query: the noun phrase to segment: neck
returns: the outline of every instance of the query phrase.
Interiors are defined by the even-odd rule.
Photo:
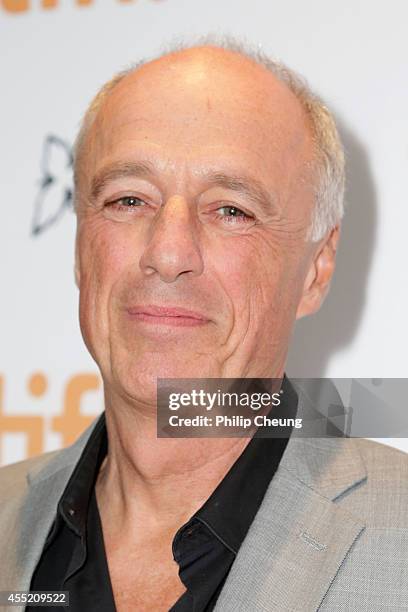
[[[165,525],[177,528],[187,521],[205,502],[241,454],[250,441],[250,437],[228,438],[157,438],[156,412],[152,407],[140,406],[113,393],[105,386],[106,421],[108,436],[108,454],[101,468],[96,485],[98,503],[106,521],[118,526],[118,532],[125,523],[132,532],[141,524],[153,529],[158,525]],[[272,378],[282,378],[284,366]]]
[[[108,436],[108,454],[100,470],[96,487],[98,505],[109,522],[134,531],[141,523],[152,528],[156,525],[173,525],[176,529],[189,519],[201,506],[210,495],[248,444],[250,438],[208,438],[177,439],[156,437],[156,417],[146,416],[146,412],[115,398],[115,410],[107,397],[106,408],[106,421]]]

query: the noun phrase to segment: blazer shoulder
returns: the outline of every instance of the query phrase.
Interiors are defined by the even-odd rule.
[[[352,513],[357,512],[360,516],[364,516],[367,527],[377,530],[383,530],[402,529],[408,536],[408,454],[397,449],[377,442],[365,439],[354,439],[354,443],[358,446],[361,458],[366,468],[367,478],[358,487],[346,492],[344,497],[339,501],[344,503]]]
[[[31,472],[40,470],[60,455],[61,450],[47,452],[37,456],[4,466],[0,468],[0,500],[4,500],[4,498],[21,494],[26,489],[28,482],[28,476]]]
[[[28,485],[35,485],[42,480],[46,480],[60,475],[61,482],[67,479],[77,463],[86,444],[92,432],[96,426],[102,427],[104,423],[104,414],[98,416],[95,420],[79,437],[72,445],[61,449],[44,453],[35,457],[5,466],[0,469],[0,509],[1,503],[9,499],[19,497],[27,490]]]
[[[372,440],[360,438],[354,440],[366,466],[368,473],[372,477],[378,476],[382,479],[386,479],[390,482],[396,480],[408,489],[408,453],[402,451],[393,447]]]

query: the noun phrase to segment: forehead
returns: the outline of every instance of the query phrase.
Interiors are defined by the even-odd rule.
[[[298,171],[312,156],[312,141],[307,120],[304,112],[295,96],[265,68],[238,54],[217,49],[203,48],[166,56],[143,66],[135,72],[125,77],[113,90],[102,104],[90,135],[87,150],[88,161],[94,169],[113,159],[156,156],[168,165],[209,163],[213,166],[219,163],[236,163],[262,174],[278,173],[289,174]]]

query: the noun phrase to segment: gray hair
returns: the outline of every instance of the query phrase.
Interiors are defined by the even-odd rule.
[[[315,242],[321,239],[339,223],[344,213],[345,167],[344,149],[333,116],[320,98],[310,88],[304,78],[282,63],[271,58],[259,48],[255,48],[229,37],[218,38],[213,36],[198,39],[194,44],[179,43],[169,47],[155,59],[174,53],[200,46],[210,46],[237,53],[267,69],[295,95],[308,118],[314,142],[316,158],[315,169],[317,176],[315,187],[315,204],[309,229],[307,239]],[[99,90],[89,106],[83,118],[74,146],[74,182],[77,183],[79,162],[87,136],[95,120],[101,105],[120,81],[151,60],[145,59],[118,73]]]

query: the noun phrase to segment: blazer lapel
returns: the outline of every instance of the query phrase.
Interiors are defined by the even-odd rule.
[[[279,468],[268,489],[262,504],[232,567],[216,606],[216,612],[258,611],[301,612],[316,612],[349,550],[364,529],[364,525],[360,520],[344,511],[335,501],[342,494],[361,483],[366,477],[366,472],[354,440],[341,438],[291,438],[283,457]]]

